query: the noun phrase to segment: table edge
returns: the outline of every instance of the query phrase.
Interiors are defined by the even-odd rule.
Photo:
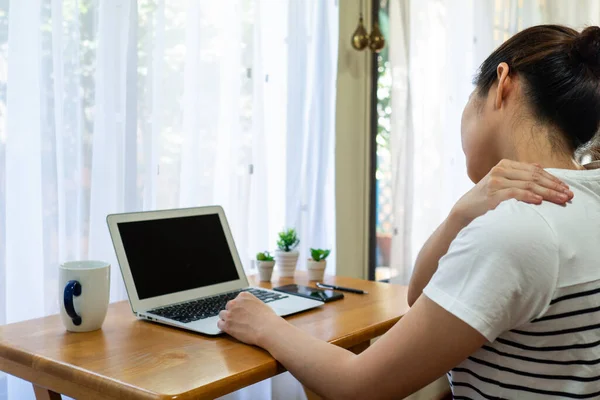
[[[60,380],[66,380],[90,390],[102,393],[107,396],[118,398],[124,395],[146,400],[163,400],[212,399],[243,388],[266,379],[273,377],[287,371],[282,365],[269,355],[270,359],[254,368],[232,375],[185,392],[174,394],[159,393],[141,388],[114,378],[101,375],[89,370],[34,354],[15,346],[7,346],[9,342],[0,340],[0,358],[10,363],[29,368],[34,372],[40,372]],[[382,335],[392,327],[403,316],[400,316],[363,328],[355,332],[327,342],[340,347],[349,348]],[[73,370],[77,370],[77,376],[74,380]],[[14,375],[27,380],[26,376]],[[224,381],[228,381],[227,385],[223,385]],[[13,371],[4,371],[10,374]]]
[[[280,363],[269,355],[272,360],[251,370],[236,374],[228,377],[221,380],[215,381],[196,389],[176,395],[177,400],[206,399],[213,399],[243,388],[266,379],[270,378],[287,371]],[[400,320],[403,316],[399,316],[389,320],[375,324],[359,330],[355,333],[351,335],[347,335],[328,342],[329,343],[347,349],[380,336],[386,332]],[[246,381],[239,378],[251,373],[250,371],[257,371],[253,374],[260,374],[267,372],[272,363],[277,366],[276,372],[270,375],[254,379],[255,375]],[[235,381],[234,385],[228,384],[229,388],[234,387],[236,389],[224,391],[220,389],[224,386],[219,384],[225,379]],[[243,380],[244,384],[238,385]],[[364,334],[364,337],[359,337]]]

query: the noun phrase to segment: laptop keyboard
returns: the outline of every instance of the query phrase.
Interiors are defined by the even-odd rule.
[[[288,297],[287,295],[275,293],[255,288],[249,288],[201,299],[193,301],[159,308],[148,311],[148,313],[180,322],[187,323],[215,316],[222,310],[224,310],[227,302],[235,298],[240,293],[245,291],[252,294],[265,303],[268,303]]]

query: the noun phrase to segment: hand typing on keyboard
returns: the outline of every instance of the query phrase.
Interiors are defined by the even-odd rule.
[[[277,331],[276,325],[280,323],[286,324],[284,319],[280,317],[267,305],[251,293],[243,292],[233,300],[229,301],[226,306],[226,310],[221,311],[219,314],[218,328],[239,340],[246,343],[260,346],[263,338],[270,333]]]
[[[215,296],[184,303],[163,307],[148,311],[152,314],[184,323],[187,323],[211,317],[218,315],[220,311],[225,310],[227,302],[236,298],[240,293],[245,292],[253,294],[258,299],[265,303],[269,303],[289,296],[275,293],[255,288],[249,288],[247,289],[239,290]]]

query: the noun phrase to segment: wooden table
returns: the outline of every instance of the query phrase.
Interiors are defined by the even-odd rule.
[[[139,320],[134,317],[127,301],[110,304],[107,317],[101,330],[87,333],[70,333],[65,330],[58,315],[0,326],[0,370],[33,383],[37,399],[61,399],[60,393],[79,399],[212,399],[282,373],[286,370],[263,349],[243,344],[228,336],[210,337]],[[287,317],[288,321],[316,337],[342,347],[356,351],[366,348],[370,340],[385,333],[408,309],[406,298],[407,288],[401,286],[343,277],[326,277],[325,282],[368,290],[368,295],[345,293],[345,298],[310,311]],[[273,287],[291,283],[292,279],[274,277]],[[297,271],[296,283],[308,284],[306,274]],[[260,283],[261,287],[270,288],[271,284]]]

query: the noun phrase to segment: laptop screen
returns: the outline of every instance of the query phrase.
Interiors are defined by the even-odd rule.
[[[118,227],[137,292],[140,300],[236,280],[239,276],[224,233],[218,214],[207,214],[194,216],[118,223]]]

